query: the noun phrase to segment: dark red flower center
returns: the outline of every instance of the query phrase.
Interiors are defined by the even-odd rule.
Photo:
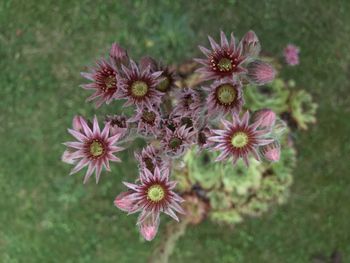
[[[156,117],[156,114],[154,112],[150,111],[144,111],[141,118],[143,122],[147,123],[148,124],[153,125],[155,121]]]
[[[217,51],[211,56],[210,60],[211,66],[213,71],[220,73],[228,73],[235,72],[237,68],[240,63],[240,61],[234,54],[227,51],[223,51],[219,52]]]

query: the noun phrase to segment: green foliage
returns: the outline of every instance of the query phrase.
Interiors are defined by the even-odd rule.
[[[313,101],[311,94],[307,92],[304,90],[300,90],[296,92],[295,92],[291,95],[290,102],[290,108],[292,116],[297,123],[300,127],[302,129],[306,130],[308,125],[308,124],[312,124],[316,122],[316,118],[315,116],[318,105]]]
[[[245,108],[255,111],[264,108],[268,108],[279,114],[287,110],[288,106],[287,102],[289,95],[289,91],[284,80],[280,78],[277,78],[272,82],[263,86],[259,86],[249,85],[244,89],[244,94],[246,102]]]

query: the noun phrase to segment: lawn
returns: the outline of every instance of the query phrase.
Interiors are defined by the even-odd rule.
[[[180,241],[170,262],[249,262],[290,263],[309,262],[312,255],[319,253],[329,255],[336,249],[343,255],[343,262],[350,262],[350,175],[349,171],[350,97],[350,2],[321,0],[211,1],[87,1],[1,0],[0,5],[0,143],[1,147],[0,168],[0,261],[5,263],[26,262],[144,262],[160,240],[161,233],[152,243],[142,241],[137,233],[134,216],[127,216],[113,207],[113,199],[122,190],[121,181],[135,178],[137,170],[131,149],[122,154],[123,164],[113,166],[113,173],[103,176],[98,186],[92,182],[82,185],[82,173],[69,177],[69,166],[59,161],[64,148],[61,143],[70,138],[65,129],[71,125],[71,118],[77,113],[90,117],[96,112],[91,104],[84,103],[87,94],[79,86],[83,81],[78,73],[100,56],[105,54],[112,42],[116,41],[127,47],[134,58],[147,54],[171,64],[178,64],[199,55],[198,44],[207,42],[206,35],[218,36],[219,29],[241,36],[250,28],[256,31],[266,52],[278,55],[287,43],[292,42],[301,47],[301,66],[286,69],[282,76],[295,79],[298,85],[312,94],[319,105],[316,124],[307,131],[294,133],[298,154],[298,162],[289,203],[258,219],[250,219],[232,230],[207,222],[190,229]],[[119,106],[114,104],[100,108],[99,115],[118,110]]]

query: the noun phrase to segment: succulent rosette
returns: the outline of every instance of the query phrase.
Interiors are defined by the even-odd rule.
[[[128,190],[119,194],[114,201],[115,206],[126,213],[140,213],[136,223],[143,238],[150,241],[156,236],[160,222],[160,214],[164,213],[178,221],[180,214],[187,213],[182,219],[178,229],[183,229],[188,223],[197,224],[206,218],[235,225],[243,220],[243,215],[261,215],[273,203],[282,203],[287,195],[291,181],[291,174],[295,161],[295,152],[289,138],[286,123],[297,122],[302,128],[314,121],[316,106],[305,92],[290,92],[284,79],[275,79],[277,61],[267,58],[259,58],[261,47],[259,39],[253,31],[248,31],[238,43],[232,33],[229,40],[222,31],[219,44],[209,36],[210,49],[200,46],[205,58],[195,60],[202,66],[197,69],[195,61],[178,66],[165,66],[150,57],[144,57],[137,63],[130,59],[127,51],[115,43],[111,46],[109,58],[99,60],[96,67],[81,75],[92,82],[82,86],[95,92],[87,99],[96,101],[97,107],[115,100],[126,100],[120,112],[113,112],[105,117],[104,127],[101,131],[96,116],[91,123],[81,116],[74,116],[73,128],[68,130],[75,140],[64,143],[67,147],[62,156],[62,161],[74,165],[71,175],[87,167],[84,182],[95,173],[97,183],[103,170],[111,171],[110,162],[121,162],[116,154],[137,139],[137,146],[144,145],[142,149],[134,151],[138,175],[132,179],[133,183],[124,182]],[[291,59],[295,61],[296,49],[289,51]],[[182,207],[184,199],[188,202]]]

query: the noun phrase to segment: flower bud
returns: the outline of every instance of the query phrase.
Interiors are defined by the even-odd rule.
[[[260,61],[257,60],[252,62],[248,65],[248,78],[251,83],[255,85],[263,85],[273,81],[276,75],[276,71],[274,69],[270,64]]]
[[[74,130],[78,131],[82,131],[83,129],[82,125],[82,121],[84,121],[83,117],[77,115],[75,116],[74,117],[72,122],[72,126]]]
[[[252,117],[253,122],[260,121],[259,129],[260,128],[266,128],[270,129],[274,126],[276,119],[276,115],[272,110],[268,109],[262,109],[255,112],[254,113]]]
[[[128,59],[128,56],[127,51],[118,44],[117,43],[113,43],[111,48],[110,51],[110,58],[116,62],[122,62],[124,60]]]
[[[299,48],[292,44],[289,44],[284,50],[284,57],[287,64],[291,66],[294,66],[299,64]]]
[[[131,198],[130,197],[131,192],[127,191],[128,192],[123,192],[118,195],[115,199],[113,204],[121,210],[125,212],[129,212],[132,208],[133,206],[133,202]]]
[[[148,216],[140,225],[140,232],[142,236],[143,236],[145,240],[149,241],[153,240],[157,233],[159,224],[159,218],[154,221],[150,218],[152,218],[152,216]]]
[[[242,41],[243,55],[249,57],[256,57],[259,55],[261,48],[259,40],[254,31],[248,31],[243,38]]]
[[[279,141],[275,141],[271,143],[263,146],[261,147],[260,151],[262,155],[266,160],[271,162],[275,162],[279,161],[280,157],[280,144],[277,142]]]

